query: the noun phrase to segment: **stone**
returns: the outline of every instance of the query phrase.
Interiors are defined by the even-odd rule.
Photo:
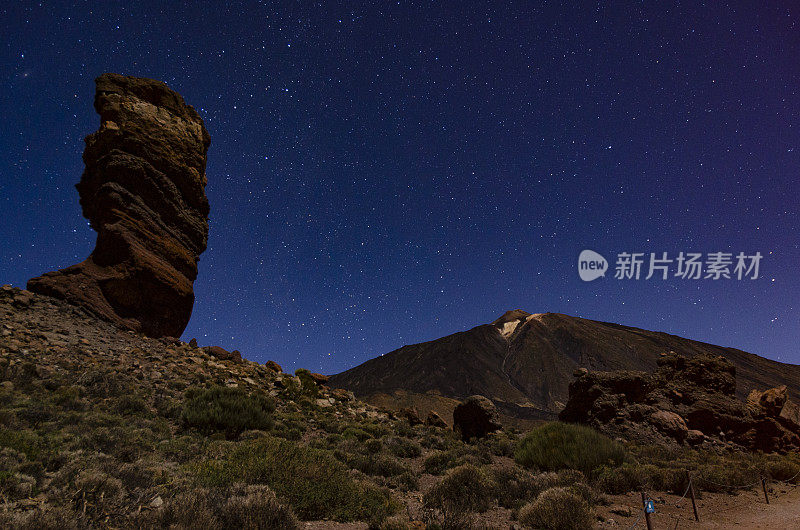
[[[435,427],[442,428],[446,429],[448,426],[445,420],[435,411],[431,410],[426,417],[425,424],[429,426]]]
[[[673,412],[663,410],[659,410],[650,415],[649,420],[657,429],[677,439],[682,440],[686,437],[688,430],[687,426],[683,418],[677,414]]]
[[[486,397],[478,395],[474,395],[469,397],[463,402],[455,407],[453,414],[453,429],[461,434],[462,440],[467,441],[473,438],[483,438],[489,434],[502,428],[498,416],[494,403]]]
[[[762,391],[752,390],[748,396],[747,401],[748,405],[756,410],[770,417],[775,417],[779,416],[787,400],[787,388],[785,384],[780,386]]]
[[[332,397],[340,401],[353,401],[355,398],[352,392],[348,391],[345,389],[336,388],[331,390],[330,393]]]
[[[229,352],[223,348],[219,346],[209,346],[203,348],[203,351],[209,355],[217,359],[225,361],[242,362],[241,354],[236,350]]]
[[[162,498],[160,496],[156,496],[150,503],[150,507],[154,508],[158,508],[162,506],[163,506],[164,502]]]
[[[210,138],[198,113],[177,94],[160,81],[104,73],[96,79],[95,108],[101,119],[99,130],[87,137],[84,154],[85,170],[77,186],[83,214],[98,235],[94,250],[82,263],[28,280],[28,290],[65,300],[123,328],[155,337],[182,335],[190,317],[194,302],[193,283],[198,273],[198,261],[207,244],[209,204],[205,192],[205,167]]]
[[[781,410],[778,419],[787,424],[794,429],[800,432],[800,406],[791,400],[787,400]]]
[[[405,408],[400,408],[397,412],[398,417],[407,421],[412,427],[423,423],[416,408],[410,407],[403,407]]]
[[[276,362],[271,360],[269,360],[265,365],[266,367],[276,373],[280,373],[283,371],[281,366]]]
[[[310,373],[310,376],[314,381],[317,385],[323,385],[327,383],[329,379],[329,377],[325,375],[317,373]]]
[[[687,430],[686,437],[686,442],[692,445],[697,445],[701,443],[705,440],[705,436],[702,431],[694,429],[689,429],[691,430]]]
[[[198,347],[198,343],[196,339],[197,338],[192,338],[189,342],[189,347],[193,349],[197,349]]]

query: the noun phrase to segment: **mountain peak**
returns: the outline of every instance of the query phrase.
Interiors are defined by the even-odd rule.
[[[507,312],[491,323],[500,330],[501,334],[505,337],[509,337],[516,329],[519,325],[532,315],[520,309],[515,309],[507,311]]]
[[[497,326],[501,326],[508,322],[526,320],[531,314],[521,309],[514,309],[505,312],[504,314],[490,324]]]

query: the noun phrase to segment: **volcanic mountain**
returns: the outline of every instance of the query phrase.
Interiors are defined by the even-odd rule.
[[[457,401],[473,394],[480,394],[490,398],[508,420],[530,420],[554,418],[567,401],[569,385],[577,368],[586,368],[593,371],[631,370],[654,371],[659,355],[671,351],[692,357],[701,353],[724,356],[737,367],[737,394],[743,399],[752,388],[761,390],[785,384],[794,400],[800,398],[800,366],[776,362],[737,349],[717,346],[663,333],[554,313],[532,314],[518,309],[509,311],[493,322],[435,340],[403,347],[331,377],[330,385],[353,391],[358,397],[379,405],[391,407],[415,407],[423,414],[432,409],[449,419]]]

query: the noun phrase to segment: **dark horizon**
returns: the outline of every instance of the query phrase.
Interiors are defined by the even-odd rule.
[[[93,78],[108,71],[163,80],[199,111],[212,138],[207,171],[211,226],[208,250],[200,257],[195,308],[183,338],[239,350],[249,359],[334,374],[401,346],[431,340],[490,322],[509,309],[559,313],[656,331],[741,350],[779,361],[800,365],[798,304],[800,131],[798,8],[781,6],[600,6],[576,11],[573,4],[477,6],[468,12],[432,4],[351,5],[198,3],[189,9],[147,1],[136,4],[7,5],[0,8],[6,44],[0,51],[4,67],[0,159],[5,170],[0,186],[6,216],[0,227],[5,250],[0,259],[0,282],[23,287],[29,278],[82,261],[93,250],[95,235],[81,215],[75,186],[82,172],[83,137],[95,131],[99,121],[92,107]],[[758,279],[614,279],[618,253],[721,253],[763,254]],[[607,276],[587,283],[578,278],[577,255],[588,248],[609,259]]]

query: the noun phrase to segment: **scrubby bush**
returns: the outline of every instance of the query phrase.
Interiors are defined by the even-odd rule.
[[[364,448],[367,452],[372,453],[380,453],[383,449],[383,444],[380,440],[374,439],[369,439],[364,444]]]
[[[14,513],[10,512],[0,513],[0,527],[5,528],[13,528],[16,530],[77,530],[87,528],[87,525],[81,521],[80,514],[65,507],[49,506],[45,505],[26,512],[18,513]]]
[[[450,471],[442,480],[431,488],[424,496],[424,503],[426,507],[441,510],[444,514],[460,512],[484,512],[491,506],[494,490],[494,483],[486,472],[474,466],[467,464]]]
[[[361,442],[363,442],[372,437],[372,435],[361,429],[354,427],[347,427],[341,434],[342,439],[355,439]]]
[[[311,375],[311,371],[301,368],[296,370],[295,374],[300,380],[302,388],[302,392],[309,397],[316,398],[319,396],[319,390],[316,382]]]
[[[182,418],[186,425],[197,429],[204,434],[211,434],[217,432],[223,433],[229,438],[234,438],[245,430],[255,429],[262,430],[269,430],[272,426],[271,414],[274,409],[274,404],[265,396],[258,394],[249,394],[244,390],[237,387],[231,388],[219,386],[214,386],[208,389],[190,388],[185,394]]]
[[[651,464],[625,463],[621,466],[612,468],[605,466],[596,471],[596,485],[599,490],[609,494],[620,494],[644,488],[660,491],[669,491],[680,495],[685,492],[688,482],[687,470],[683,468],[662,467]]]
[[[387,477],[396,476],[410,471],[408,467],[395,459],[391,457],[381,454],[370,454],[368,455],[351,455],[346,461],[350,468],[356,469],[368,475]]]
[[[448,469],[456,467],[467,463],[475,465],[483,465],[491,463],[491,456],[485,446],[470,447],[461,445],[446,451],[441,451],[433,452],[425,458],[423,465],[425,472],[436,475],[441,475]]]
[[[611,467],[622,465],[625,455],[625,451],[622,445],[588,427],[557,422],[552,422],[532,430],[518,443],[515,453],[515,459],[521,466],[548,471],[557,471],[563,469],[576,469],[588,476],[595,470],[603,465]]]
[[[401,458],[414,458],[419,456],[422,454],[422,450],[421,446],[412,440],[399,437],[388,437],[385,444],[389,451],[394,455]]]
[[[555,530],[582,530],[592,528],[593,518],[593,511],[590,505],[581,497],[567,488],[557,487],[546,490],[533,502],[526,505],[520,510],[518,518],[523,525],[530,528],[545,528]]]
[[[137,394],[124,394],[117,399],[116,407],[116,411],[122,414],[136,414],[144,412],[147,410],[147,404],[143,397]]]
[[[299,517],[305,520],[333,519],[340,521],[364,520],[375,516],[384,517],[396,511],[398,506],[385,490],[355,481],[346,466],[336,460],[330,452],[311,448],[280,439],[268,436],[253,440],[243,441],[231,446],[218,446],[214,452],[223,451],[222,456],[203,459],[190,465],[189,469],[201,485],[223,487],[239,482],[253,484],[264,484],[270,486],[280,498],[287,501]]]
[[[156,527],[182,529],[207,528],[233,528],[251,530],[294,530],[299,528],[299,524],[292,510],[278,501],[273,491],[266,486],[246,486],[237,484],[230,488],[200,488],[179,494],[167,501],[162,509],[150,514],[145,514],[136,521],[140,527]]]
[[[219,513],[219,518],[222,528],[234,528],[246,530],[290,530],[299,528],[299,524],[294,514],[290,508],[279,503],[273,491],[268,486],[251,485],[243,487],[234,487]]]

